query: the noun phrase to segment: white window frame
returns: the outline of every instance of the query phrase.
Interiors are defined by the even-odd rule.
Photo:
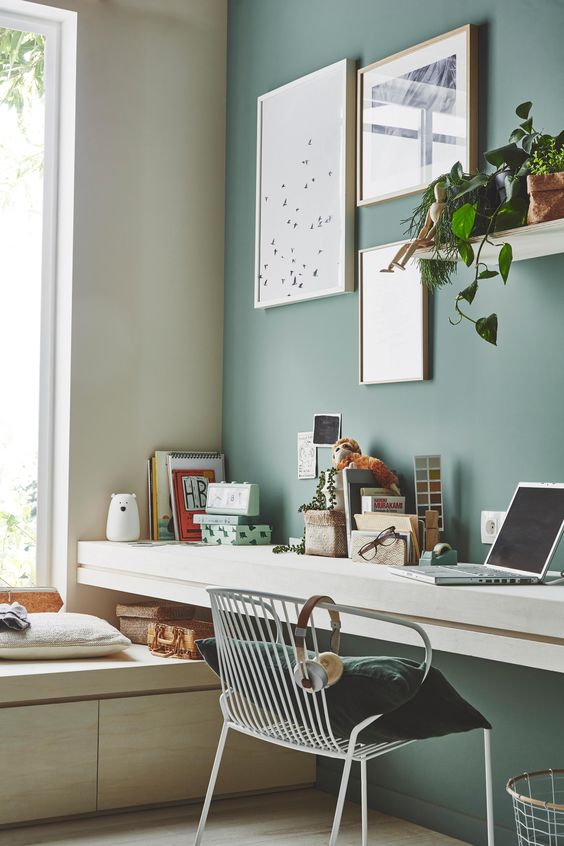
[[[46,93],[44,177],[42,233],[41,328],[39,410],[37,534],[36,584],[41,585],[56,581],[61,590],[67,586],[60,569],[63,563],[66,572],[68,549],[71,341],[73,248],[75,120],[77,12],[55,8],[26,0],[0,0],[0,26],[45,35],[45,87]]]

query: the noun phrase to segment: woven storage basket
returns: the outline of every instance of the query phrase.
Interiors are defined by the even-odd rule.
[[[197,640],[214,636],[213,623],[192,619],[191,620],[151,621],[148,627],[147,644],[152,654],[162,657],[168,657],[189,660],[200,660],[201,656],[195,642]]]
[[[333,557],[347,557],[347,544],[345,512],[338,510],[310,510],[304,512],[305,530],[305,554]]]
[[[174,602],[151,601],[131,604],[117,604],[116,611],[120,625],[120,631],[134,643],[147,644],[148,628],[150,621],[169,621],[177,619],[185,621],[192,618],[196,612],[195,606]]]

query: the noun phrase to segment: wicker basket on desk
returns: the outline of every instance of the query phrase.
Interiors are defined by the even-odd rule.
[[[161,622],[165,621],[169,622],[174,620],[185,621],[192,618],[196,612],[196,606],[176,602],[161,600],[150,601],[127,604],[117,604],[116,609],[116,614],[119,619],[120,631],[134,643],[147,644],[147,640],[149,623],[153,621]]]
[[[205,621],[193,619],[189,620],[151,621],[148,625],[147,644],[152,654],[157,656],[190,660],[200,660],[201,656],[195,642],[197,640],[214,636],[213,623]]]
[[[346,523],[345,513],[338,510],[316,510],[312,509],[304,512],[305,530],[305,553],[309,555],[317,555],[333,557],[347,557],[347,546]]]

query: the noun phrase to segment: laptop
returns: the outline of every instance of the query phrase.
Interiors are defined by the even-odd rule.
[[[403,567],[388,567],[389,571],[402,577],[437,585],[510,585],[535,584],[543,582],[564,529],[564,484],[542,483],[519,483],[511,501],[504,521],[484,563],[480,565],[467,564]]]

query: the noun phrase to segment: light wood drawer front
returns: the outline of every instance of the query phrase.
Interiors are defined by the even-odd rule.
[[[170,801],[199,798],[205,794],[222,723],[218,691],[201,691],[104,700],[100,702],[98,805],[99,810]],[[217,785],[217,793],[232,793],[302,784],[312,784],[315,779],[315,757],[285,749],[230,731]]]
[[[96,811],[97,750],[98,701],[87,701],[8,708],[0,710],[0,747],[3,765],[0,771],[0,824]]]

